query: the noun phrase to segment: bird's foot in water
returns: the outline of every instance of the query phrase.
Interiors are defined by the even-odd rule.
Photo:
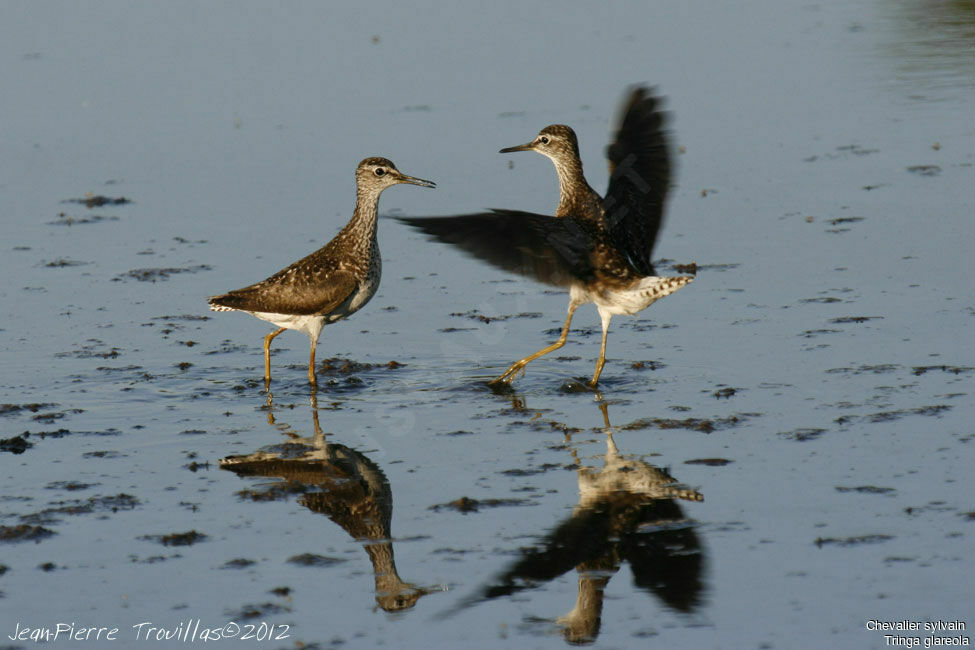
[[[598,388],[585,378],[572,378],[567,380],[561,385],[560,390],[565,393],[593,393],[598,394]]]

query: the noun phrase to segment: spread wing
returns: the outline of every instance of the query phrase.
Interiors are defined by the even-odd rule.
[[[550,285],[567,287],[577,280],[588,281],[594,274],[590,253],[593,243],[593,236],[585,226],[570,218],[559,218],[527,212],[507,210],[494,210],[486,213],[437,217],[396,217],[400,220],[439,241],[455,245],[469,254],[500,269],[529,277]]]
[[[356,279],[350,272],[333,268],[326,268],[310,263],[310,256],[263,281],[254,285],[209,298],[211,307],[257,312],[303,315],[326,314],[333,311],[354,294],[358,287]]]
[[[656,238],[662,222],[664,208],[671,181],[672,168],[666,123],[667,115],[660,110],[661,99],[654,96],[648,88],[635,87],[622,108],[620,125],[613,142],[608,146],[607,155],[610,163],[611,179],[603,202],[609,232],[617,248],[623,251],[634,268],[644,275],[654,275],[651,257]]]

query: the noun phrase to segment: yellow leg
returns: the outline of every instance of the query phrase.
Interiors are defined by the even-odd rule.
[[[264,337],[264,349],[265,371],[264,376],[265,384],[265,388],[267,391],[271,379],[270,374],[270,361],[269,354],[271,341],[278,335],[286,330],[288,328],[281,328]]]
[[[311,339],[310,359],[308,373],[309,383],[313,386],[317,386],[317,380],[315,372],[315,363],[317,342],[315,339]]]
[[[527,364],[536,359],[562,347],[566,341],[570,326],[571,320],[577,305],[570,303],[568,313],[559,339],[554,343],[540,350],[533,354],[514,363],[500,376],[490,382],[490,384],[509,383],[519,371],[522,371]]]
[[[609,324],[611,317],[610,315],[603,316],[601,313],[602,321],[602,334],[600,354],[596,367],[594,375],[589,385],[593,388],[596,387],[605,363],[605,355],[607,340]]]
[[[608,410],[606,403],[602,399],[598,392],[597,395],[597,399],[599,403],[599,407],[602,413],[604,420],[604,424],[606,429],[611,429],[612,426],[609,419]]]

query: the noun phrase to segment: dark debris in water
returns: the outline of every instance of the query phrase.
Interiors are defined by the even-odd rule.
[[[88,459],[92,458],[111,459],[123,458],[127,456],[121,452],[110,450],[101,450],[97,451],[87,452],[81,455],[82,457]]]
[[[512,498],[504,499],[473,499],[465,496],[450,502],[431,506],[430,505],[429,510],[438,511],[442,509],[451,509],[465,514],[474,512],[478,512],[480,508],[492,508],[497,507],[531,505],[531,502],[525,499],[516,499]]]
[[[821,335],[838,333],[842,333],[842,330],[835,329],[821,328],[823,329],[806,330],[798,335],[807,338],[814,338]]]
[[[224,563],[221,567],[221,569],[243,569],[257,564],[256,560],[244,558],[235,558]]]
[[[583,430],[577,427],[572,427],[562,422],[555,420],[543,419],[537,415],[530,420],[524,420],[512,422],[508,426],[512,428],[526,427],[534,431],[548,432],[553,431],[557,431],[565,435],[581,432]],[[519,413],[524,411],[523,407],[519,408],[513,404],[512,410]]]
[[[51,403],[39,403],[17,404],[6,403],[4,404],[0,404],[0,416],[10,415],[26,411],[35,413],[43,409],[48,409],[57,406],[57,404]]]
[[[47,222],[46,225],[61,226],[65,226],[84,225],[98,223],[105,221],[118,221],[119,217],[115,216],[97,215],[93,215],[81,217],[74,217],[62,212],[58,214],[58,220]]]
[[[66,409],[62,411],[55,411],[43,413],[39,413],[31,417],[31,419],[39,422],[50,423],[56,420],[62,419],[71,414],[79,414],[84,412],[84,410],[79,408],[73,408],[71,409]]]
[[[953,409],[951,405],[938,404],[940,405],[930,405],[906,409],[901,409],[874,413],[862,416],[858,415],[842,416],[835,419],[836,424],[844,425],[863,420],[873,423],[877,423],[888,422],[898,420],[904,417],[913,415],[932,416],[937,416],[944,412]]]
[[[88,208],[101,207],[107,205],[125,205],[133,202],[125,197],[109,197],[101,195],[93,195],[89,194],[82,198],[67,199],[62,201],[62,203],[74,203],[83,205]]]
[[[846,547],[867,544],[873,544],[885,542],[894,539],[894,536],[883,534],[873,534],[843,538],[817,538],[814,543],[819,547],[830,545],[836,545]]]
[[[726,387],[717,390],[713,392],[713,396],[718,399],[725,398],[727,399],[733,396],[737,393],[738,389],[731,387]]]
[[[226,616],[231,620],[248,620],[279,615],[290,612],[290,608],[274,603],[269,602],[260,604],[248,604],[236,611],[231,611],[225,612]]]
[[[15,454],[21,454],[34,445],[26,439],[30,434],[28,431],[23,434],[4,439],[0,439],[0,452],[7,452]]]
[[[534,468],[517,468],[499,471],[499,473],[505,476],[514,477],[526,477],[545,473],[552,470],[570,469],[574,469],[574,466],[564,466],[560,464],[550,463],[546,463]]]
[[[857,156],[863,156],[878,153],[880,149],[868,149],[856,144],[851,144],[837,147],[837,151],[844,153],[848,153]]]
[[[800,303],[806,304],[817,303],[826,304],[842,302],[842,299],[834,297],[818,297],[812,298],[801,299]]]
[[[838,225],[857,223],[863,221],[865,217],[840,217],[828,220],[828,223],[835,226]]]
[[[48,261],[43,263],[43,266],[49,268],[61,268],[89,265],[92,262],[87,262],[63,258],[59,258],[54,260]]]
[[[141,558],[134,554],[129,556],[130,563],[138,564],[155,564],[172,559],[176,559],[182,557],[182,555],[178,553],[173,554],[168,556],[164,555],[157,555]]]
[[[317,369],[319,373],[331,376],[342,375],[347,375],[379,369],[399,369],[407,365],[394,360],[381,364],[377,364],[360,362],[349,359],[336,357],[321,360]]]
[[[655,428],[663,430],[674,429],[683,429],[708,433],[737,426],[757,414],[739,414],[728,417],[707,419],[693,418],[678,419],[672,418],[643,418],[620,427],[621,430],[638,430]]]
[[[43,440],[49,438],[57,439],[76,434],[88,436],[116,436],[121,435],[121,431],[112,427],[106,429],[93,431],[72,431],[66,428],[62,428],[55,430],[31,432],[25,432]]]
[[[936,165],[916,165],[907,167],[907,171],[913,174],[928,177],[938,176],[942,170],[940,166]]]
[[[134,496],[124,493],[115,495],[92,497],[83,500],[77,499],[53,502],[52,507],[21,517],[22,522],[28,524],[52,524],[60,522],[59,515],[71,515],[92,514],[98,512],[110,512],[114,513],[126,510],[131,510],[140,505],[140,501]]]
[[[85,483],[78,481],[68,480],[70,481],[56,481],[45,485],[45,489],[55,490],[76,491],[85,490],[97,486],[97,483]]]
[[[119,348],[113,347],[107,350],[101,349],[105,345],[102,341],[91,339],[79,349],[69,352],[64,352],[56,353],[54,356],[58,358],[72,357],[77,359],[100,358],[117,358],[120,354]]]
[[[692,459],[684,461],[684,464],[695,465],[701,465],[717,467],[727,465],[733,463],[734,461],[728,459],[718,458],[703,458],[699,459]]]
[[[100,366],[96,367],[96,371],[107,374],[120,373],[125,373],[142,370],[142,366],[134,365],[129,365],[125,366],[114,367],[106,366]]]
[[[171,275],[183,273],[194,273],[212,270],[211,265],[201,264],[192,266],[180,267],[150,268],[134,269],[115,277],[114,280],[119,281],[128,278],[136,279],[141,282],[154,282],[168,280]]]
[[[329,567],[346,562],[346,560],[341,558],[331,557],[310,553],[305,553],[293,556],[288,558],[287,562],[293,564],[304,567],[313,567],[320,568]]]
[[[204,354],[209,355],[229,353],[236,353],[243,352],[249,349],[248,346],[229,340],[223,340],[218,349],[205,352]]]
[[[352,375],[341,378],[329,378],[323,382],[319,381],[319,392],[338,392],[353,391],[365,388],[367,383],[358,376]]]
[[[939,365],[933,365],[931,366],[917,366],[912,368],[912,373],[917,376],[919,376],[934,371],[941,371],[945,373],[960,374],[975,371],[975,367]]]
[[[155,320],[172,321],[206,321],[211,320],[211,316],[200,314],[180,314],[178,315],[170,315],[154,317],[150,320],[157,321]]]
[[[476,309],[473,309],[466,312],[454,312],[449,315],[453,317],[460,317],[479,321],[486,324],[496,321],[505,321],[514,318],[539,318],[544,315],[539,312],[524,312],[512,315],[486,316]]]
[[[829,374],[851,374],[855,375],[866,374],[885,374],[892,373],[898,370],[899,366],[895,364],[879,364],[875,365],[862,365],[856,368],[846,367],[835,368],[824,371]]]
[[[38,525],[21,524],[13,526],[0,526],[0,542],[14,543],[18,542],[31,541],[37,542],[57,534],[53,531]]]
[[[880,494],[892,495],[896,493],[895,488],[872,486],[858,486],[852,487],[836,486],[836,491],[842,493]]]
[[[821,157],[826,160],[830,160],[845,159],[854,156],[860,157],[872,154],[878,153],[880,149],[865,148],[857,144],[838,146],[834,152],[827,153],[822,155],[812,155],[803,159],[803,162],[816,162]]]
[[[857,323],[857,324],[873,320],[883,319],[883,316],[850,316],[846,317],[840,317],[832,319],[829,322],[836,324]]]
[[[632,362],[630,367],[635,370],[649,370],[654,371],[666,367],[666,365],[659,361],[649,360],[637,361]]]
[[[827,429],[819,428],[798,428],[788,432],[781,432],[777,435],[784,438],[800,442],[804,442],[814,440],[818,438],[827,431]]]
[[[182,244],[205,244],[209,242],[206,240],[197,240],[193,241],[188,239],[181,236],[176,236],[171,239],[176,242]]]
[[[904,508],[904,512],[909,515],[918,515],[927,512],[954,512],[956,508],[947,504],[944,500],[933,500],[922,506],[909,506]]]
[[[69,430],[64,428],[59,428],[61,429],[50,431],[40,431],[32,434],[42,439],[45,439],[49,437],[55,439],[64,437],[72,434],[73,432]]]
[[[161,535],[145,535],[138,538],[138,539],[160,543],[166,546],[188,546],[205,540],[207,535],[200,533],[195,530],[191,530],[186,532]]]

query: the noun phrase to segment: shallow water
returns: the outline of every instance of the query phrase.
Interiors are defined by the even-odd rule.
[[[596,14],[588,5],[443,7],[386,2],[339,10],[312,5],[170,4],[125,11],[67,3],[10,6],[0,28],[0,105],[6,136],[0,163],[3,285],[0,451],[0,647],[33,645],[7,638],[21,628],[117,626],[116,639],[78,647],[128,647],[152,625],[174,631],[251,625],[269,647],[563,647],[568,639],[610,648],[662,646],[706,648],[887,647],[867,621],[969,621],[974,358],[971,271],[975,12],[964,1],[658,6],[622,2]],[[678,154],[678,184],[656,252],[663,264],[697,262],[697,280],[634,319],[614,319],[599,401],[576,386],[593,371],[600,336],[594,309],[579,310],[566,348],[531,364],[510,395],[495,395],[483,385],[515,359],[556,338],[567,296],[484,267],[385,218],[379,225],[385,272],[380,291],[364,311],[325,330],[319,345],[320,390],[311,395],[305,379],[307,339],[293,332],[275,339],[271,406],[263,392],[261,339],[271,328],[250,316],[207,312],[206,296],[257,281],[326,242],[352,213],[354,164],[367,155],[387,155],[406,173],[436,180],[439,189],[395,188],[382,195],[382,214],[449,214],[499,206],[548,212],[558,191],[550,163],[540,156],[495,154],[556,121],[575,126],[592,185],[604,189],[602,151],[622,90],[644,80],[667,96]],[[88,195],[129,200],[86,207]]]

